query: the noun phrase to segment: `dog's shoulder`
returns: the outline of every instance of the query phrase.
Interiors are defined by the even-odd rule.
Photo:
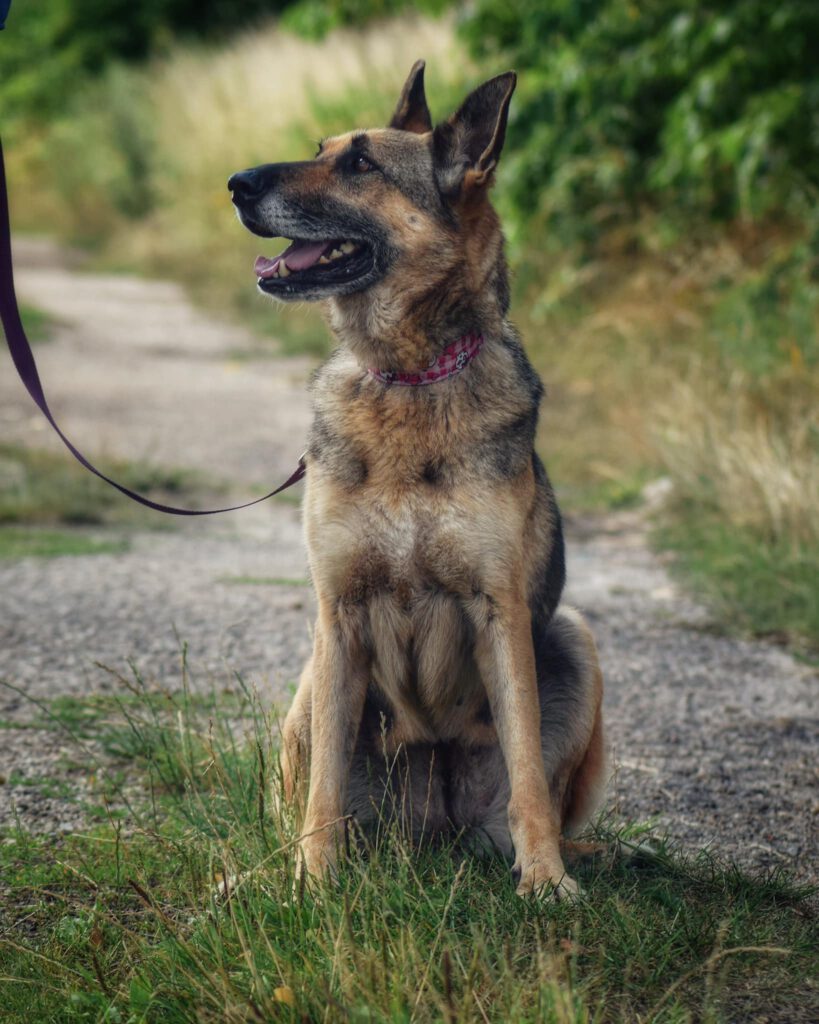
[[[526,396],[532,404],[539,405],[544,393],[544,388],[540,378],[526,354],[521,337],[515,326],[506,320],[499,339],[502,350],[505,354],[504,370],[509,386],[514,388],[520,392],[521,396]]]
[[[482,429],[475,432],[472,449],[473,465],[480,475],[492,479],[507,479],[516,477],[530,464],[533,453],[540,406],[544,391],[542,383],[527,356],[518,332],[507,323],[503,332],[495,345],[490,349],[475,386],[476,404],[481,408],[477,423]]]
[[[364,377],[366,372],[356,360],[349,348],[342,345],[335,348],[326,360],[314,370],[311,376],[308,389],[314,401],[325,393],[328,386],[355,375]]]
[[[308,437],[307,453],[312,461],[321,465],[328,475],[345,488],[352,489],[363,483],[367,477],[367,446],[359,441],[349,427],[348,422],[361,395],[362,389],[368,375],[359,365],[350,351],[340,346],[312,375],[309,388],[313,407],[313,417]]]

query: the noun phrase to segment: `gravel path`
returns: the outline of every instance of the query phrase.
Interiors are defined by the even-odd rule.
[[[648,550],[638,514],[569,525],[569,598],[587,613],[598,637],[606,678],[608,731],[616,768],[610,798],[624,817],[653,818],[685,845],[711,844],[716,851],[757,867],[785,866],[804,878],[816,878],[819,838],[817,674],[775,647],[720,637],[710,630],[707,612],[677,590],[659,558]],[[297,508],[291,503],[275,501],[228,516],[174,522],[172,530],[149,532],[150,511],[126,553],[0,562],[0,678],[39,699],[101,692],[114,685],[97,662],[120,668],[132,657],[147,678],[173,688],[180,678],[179,638],[187,642],[196,685],[210,686],[238,671],[270,701],[283,706],[309,648],[312,610]],[[87,274],[48,243],[24,240],[15,249],[19,294],[60,320],[55,339],[37,349],[42,376],[58,420],[83,451],[198,469],[232,482],[244,493],[287,476],[303,446],[308,420],[305,386],[309,362],[270,356],[250,333],[194,310],[175,285],[123,276]],[[85,771],[66,768],[66,755],[77,756],[60,733],[30,727],[38,712],[28,699],[0,687],[0,827],[14,815],[40,831],[70,831],[83,821],[78,806],[40,783],[45,777],[83,788]],[[5,351],[0,358],[0,429],[3,439],[61,451],[17,380]]]

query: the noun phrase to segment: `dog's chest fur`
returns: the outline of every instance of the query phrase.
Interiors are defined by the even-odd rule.
[[[352,358],[340,353],[321,370],[313,385],[315,419],[309,445],[305,523],[311,569],[318,597],[363,635],[371,665],[372,702],[383,709],[393,743],[429,741],[469,736],[491,742],[492,734],[485,693],[471,656],[475,634],[493,615],[493,595],[515,583],[526,586],[524,545],[543,547],[549,544],[550,526],[539,506],[531,453],[540,391],[536,378],[529,378],[515,351],[498,344],[481,355],[469,372],[429,388],[387,387],[362,372]]]

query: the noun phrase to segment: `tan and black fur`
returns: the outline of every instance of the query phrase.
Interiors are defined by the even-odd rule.
[[[417,834],[459,831],[512,857],[520,894],[552,885],[559,894],[576,890],[562,863],[559,841],[587,821],[603,782],[602,680],[593,638],[578,612],[559,605],[565,574],[560,514],[534,441],[542,387],[507,316],[509,293],[500,224],[487,195],[503,143],[515,75],[502,75],[477,88],[450,119],[433,129],[423,90],[423,62],[413,67],[389,128],[354,132],[324,141],[314,161],[267,165],[234,176],[229,183],[242,221],[257,234],[310,240],[351,239],[354,253],[344,259],[259,284],[277,298],[322,300],[339,348],[312,380],[314,420],[308,446],[304,515],[310,567],[318,602],[314,649],[284,725],[282,764],[286,797],[303,805],[301,864],[309,875],[322,875],[335,864],[345,820],[352,816],[365,827],[388,807]],[[368,366],[402,372],[424,367],[452,341],[476,331],[486,339],[478,356],[458,375],[425,387],[392,387],[368,373]]]

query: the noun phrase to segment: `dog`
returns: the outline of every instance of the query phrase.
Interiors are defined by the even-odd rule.
[[[281,758],[284,797],[302,812],[298,871],[309,880],[335,871],[348,821],[368,828],[388,809],[416,836],[454,834],[508,857],[518,893],[571,896],[578,888],[563,866],[560,838],[573,835],[590,819],[602,790],[605,762],[601,705],[603,685],[594,639],[579,612],[559,604],[566,577],[561,519],[550,481],[533,445],[543,388],[507,315],[510,295],[501,226],[488,194],[502,150],[516,75],[506,72],[478,86],[449,119],[433,127],[424,91],[424,61],[412,67],[388,127],[354,131],[324,140],[312,160],[261,165],[233,175],[227,183],[241,222],[257,236],[294,239],[278,257],[256,259],[257,288],[275,299],[320,301],[339,347],[311,380],[313,419],[305,461],[304,528],[318,608],[314,645],[283,727]]]

